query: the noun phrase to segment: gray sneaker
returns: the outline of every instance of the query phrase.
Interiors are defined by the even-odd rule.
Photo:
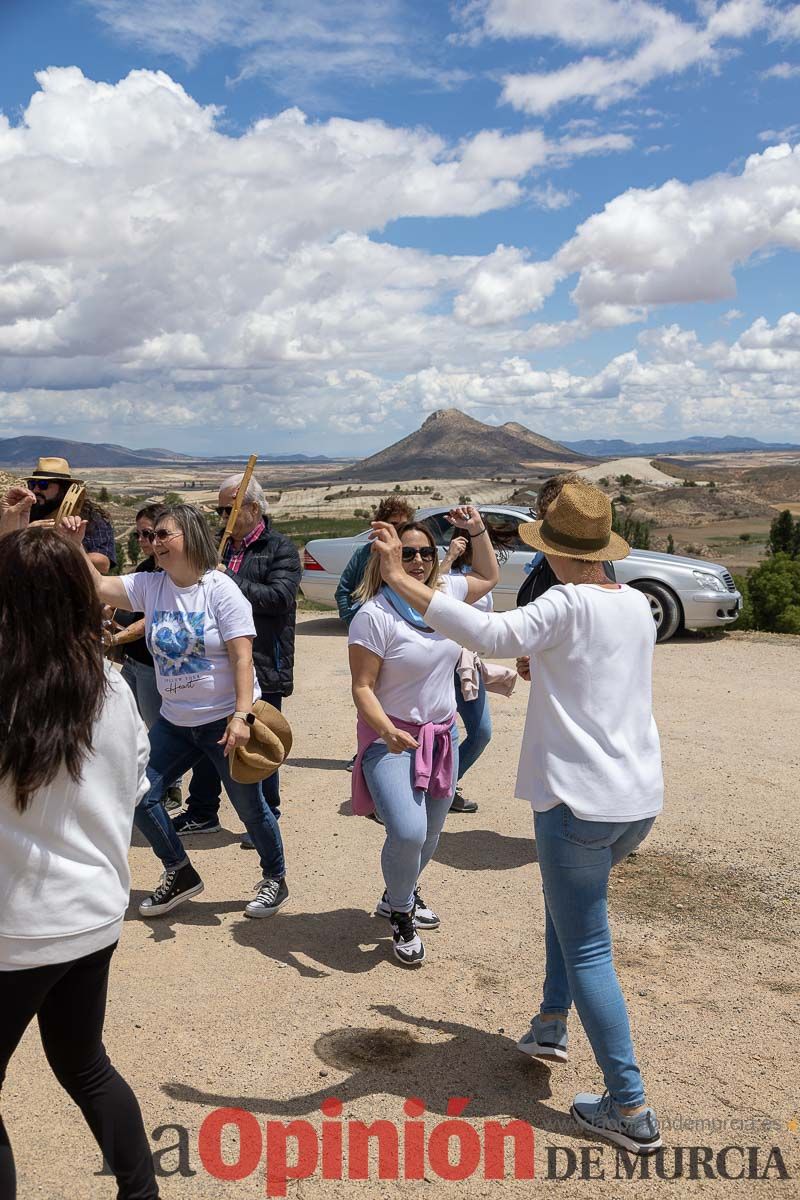
[[[602,1096],[586,1093],[579,1094],[575,1097],[570,1112],[577,1124],[587,1132],[598,1134],[634,1153],[641,1155],[650,1155],[663,1146],[658,1123],[653,1108],[647,1107],[635,1115],[623,1116],[606,1090]]]
[[[264,878],[256,885],[257,896],[245,906],[244,915],[251,918],[259,918],[272,915],[287,901],[289,893],[285,878],[279,880]]]
[[[536,1014],[531,1021],[530,1028],[518,1042],[516,1047],[522,1052],[533,1057],[564,1062],[568,1061],[567,1046],[568,1042],[567,1025],[562,1019],[548,1019],[540,1014]]]

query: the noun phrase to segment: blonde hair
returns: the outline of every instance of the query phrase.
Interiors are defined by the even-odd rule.
[[[381,589],[383,582],[381,572],[380,557],[377,552],[372,552],[369,559],[360,584],[353,594],[353,599],[361,604],[373,598]],[[409,522],[398,529],[398,535],[401,539],[406,532],[420,532],[424,534],[435,551],[431,572],[424,584],[434,590],[439,586],[439,561],[436,543],[430,528],[420,522]]]

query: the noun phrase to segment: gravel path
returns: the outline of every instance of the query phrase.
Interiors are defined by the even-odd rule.
[[[429,1134],[441,1122],[451,1097],[470,1097],[464,1116],[483,1143],[487,1121],[516,1118],[535,1127],[537,1182],[507,1180],[503,1194],[602,1197],[694,1196],[709,1187],[708,1180],[618,1180],[612,1147],[576,1136],[566,1114],[574,1092],[603,1088],[587,1044],[575,1021],[569,1064],[551,1070],[524,1058],[514,1047],[538,999],[543,960],[543,915],[529,807],[513,798],[512,788],[527,688],[508,701],[494,697],[495,741],[468,778],[467,793],[481,801],[477,815],[450,817],[423,892],[442,917],[442,928],[426,936],[428,962],[420,972],[405,972],[391,960],[386,923],[369,915],[381,892],[378,826],[346,814],[353,731],[345,642],[334,619],[302,617],[298,650],[298,690],[286,708],[295,730],[295,755],[282,780],[291,902],[269,922],[242,920],[243,901],[259,875],[254,855],[238,848],[237,821],[225,804],[222,834],[195,839],[190,851],[207,884],[204,895],[162,920],[129,919],[113,967],[107,1024],[108,1050],[140,1097],[148,1130],[175,1123],[187,1128],[189,1178],[177,1173],[160,1181],[164,1198],[252,1199],[265,1194],[263,1162],[248,1179],[220,1183],[205,1172],[198,1153],[198,1129],[220,1105],[246,1108],[262,1125],[299,1118],[321,1129],[320,1103],[334,1095],[344,1102],[344,1119],[405,1121],[404,1099],[422,1097]],[[798,1197],[800,1164],[798,1073],[798,803],[799,639],[735,635],[716,639],[685,638],[656,650],[656,704],[666,763],[668,807],[639,855],[617,869],[611,897],[617,961],[629,1002],[639,1059],[669,1146],[757,1146],[761,1170],[773,1145],[780,1147],[791,1181],[760,1185],[717,1183],[715,1195]],[[17,1150],[21,1200],[111,1200],[114,1181],[93,1175],[101,1163],[81,1118],[48,1071],[34,1027],[12,1061],[2,1107]],[[498,1185],[478,1173],[460,1183],[443,1181],[429,1165],[425,1182],[365,1181],[322,1179],[321,1165],[311,1179],[287,1184],[290,1197],[339,1197],[496,1196]],[[159,871],[149,848],[131,850],[135,901],[155,884]],[[563,1172],[575,1152],[574,1190],[547,1177],[549,1159]],[[606,1179],[578,1179],[582,1162],[589,1175],[605,1169]],[[171,1146],[178,1136],[167,1130],[153,1145]],[[169,1172],[180,1166],[174,1151],[162,1159]],[[664,1173],[676,1170],[672,1150],[664,1160]],[[727,1168],[737,1174],[742,1160],[734,1155]],[[226,1148],[236,1161],[235,1137]]]

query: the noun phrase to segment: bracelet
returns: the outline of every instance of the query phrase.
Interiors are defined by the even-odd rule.
[[[231,719],[238,719],[243,721],[246,723],[250,714],[244,711],[235,711],[233,714]]]
[[[480,530],[475,533],[470,533],[467,531],[469,535],[470,539],[475,538],[487,532],[486,528],[484,525]]]

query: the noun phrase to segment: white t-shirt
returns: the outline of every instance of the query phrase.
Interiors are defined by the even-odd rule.
[[[441,633],[488,657],[531,656],[531,691],[519,762],[516,796],[529,800],[536,811],[545,811],[564,802],[580,820],[631,822],[658,814],[663,806],[663,779],[659,738],[652,711],[652,664],[656,630],[647,599],[633,588],[567,584],[554,586],[530,605],[501,614],[481,614],[442,595],[435,595],[426,613],[427,622]]]
[[[251,605],[233,580],[219,571],[213,570],[206,573],[197,584],[178,588],[165,572],[148,573],[140,572],[120,577],[133,610],[145,613],[147,646],[153,658],[157,684],[162,700],[161,714],[173,724],[185,727],[204,725],[230,716],[236,707],[235,678],[225,643],[237,637],[256,637]],[[262,695],[253,670],[254,700]]]
[[[147,791],[148,738],[131,690],[118,672],[107,665],[108,693],[93,731],[93,751],[85,758],[79,782],[75,782],[63,766],[50,784],[36,792],[24,813],[17,810],[9,780],[0,780],[0,972],[71,961],[105,948],[118,940],[129,898],[130,881],[128,859],[134,808]]]
[[[387,716],[417,724],[442,723],[456,711],[454,672],[461,653],[459,644],[437,633],[418,629],[400,616],[384,593],[380,592],[360,608],[349,627],[349,644],[362,645],[383,659],[374,692]],[[464,601],[468,590],[465,576],[448,574],[442,577],[442,593]]]

